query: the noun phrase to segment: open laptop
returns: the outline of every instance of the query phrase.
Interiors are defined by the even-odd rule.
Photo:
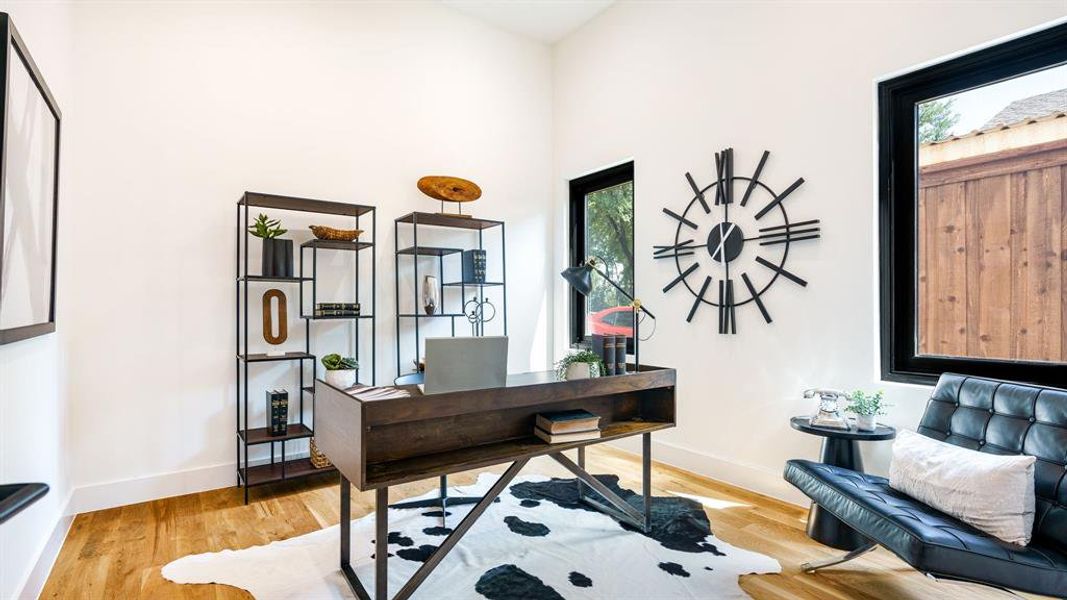
[[[435,394],[458,391],[502,387],[506,384],[507,370],[508,338],[504,336],[488,336],[486,337],[463,337],[429,338],[425,339],[425,372],[424,383],[417,386],[425,394]]]

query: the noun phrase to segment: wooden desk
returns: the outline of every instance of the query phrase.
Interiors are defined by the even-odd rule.
[[[320,380],[316,380],[316,442],[341,473],[341,568],[356,595],[363,600],[371,598],[351,568],[349,543],[351,483],[363,491],[376,489],[375,600],[387,600],[388,488],[393,485],[509,462],[513,463],[394,598],[407,599],[532,457],[548,455],[575,474],[581,486],[589,486],[599,498],[583,494],[583,500],[611,516],[647,530],[649,518],[651,432],[675,426],[675,370],[644,365],[639,372],[586,380],[558,381],[553,371],[510,375],[502,388],[424,395],[415,387],[405,387],[412,397],[373,401],[360,400]],[[642,434],[644,514],[633,508],[584,470],[584,446]],[[583,408],[601,417],[601,439],[549,445],[533,435],[535,417],[539,412]],[[572,448],[580,451],[577,465],[561,453]]]

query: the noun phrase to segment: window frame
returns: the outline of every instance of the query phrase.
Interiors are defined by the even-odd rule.
[[[569,263],[567,267],[580,265],[587,258],[585,244],[585,196],[590,193],[628,182],[634,182],[634,161],[622,163],[569,181]],[[585,326],[586,300],[584,296],[572,288],[569,288],[569,338],[571,346],[583,342],[586,337]],[[631,227],[631,235],[634,239],[636,248],[635,228],[636,224],[636,186],[633,201],[635,212],[634,222]],[[633,354],[633,342],[631,338],[627,345],[627,354]],[[634,265],[634,280],[636,283],[636,265]]]
[[[1047,385],[1062,386],[1067,377],[1067,365],[994,359],[925,356],[917,355],[917,238],[916,107],[917,103],[997,82],[1067,62],[1067,22],[985,48],[878,83],[878,191],[881,378],[886,381],[933,385],[944,371]]]

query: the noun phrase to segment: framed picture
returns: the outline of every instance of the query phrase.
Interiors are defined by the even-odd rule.
[[[8,15],[0,12],[0,30],[3,34],[3,48],[0,52],[0,78],[3,82],[0,98],[0,232],[0,345],[54,332],[56,327],[56,245],[61,114],[52,94]]]

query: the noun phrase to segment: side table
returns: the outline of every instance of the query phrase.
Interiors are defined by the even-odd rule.
[[[843,430],[812,426],[808,416],[791,417],[790,423],[793,429],[809,434],[823,437],[820,462],[863,473],[863,464],[858,442],[890,440],[896,437],[896,429],[879,423],[874,431],[861,431],[855,428],[854,422],[851,429]],[[808,517],[807,532],[809,537],[825,545],[843,550],[850,551],[869,545],[868,541],[856,531],[813,502]]]

